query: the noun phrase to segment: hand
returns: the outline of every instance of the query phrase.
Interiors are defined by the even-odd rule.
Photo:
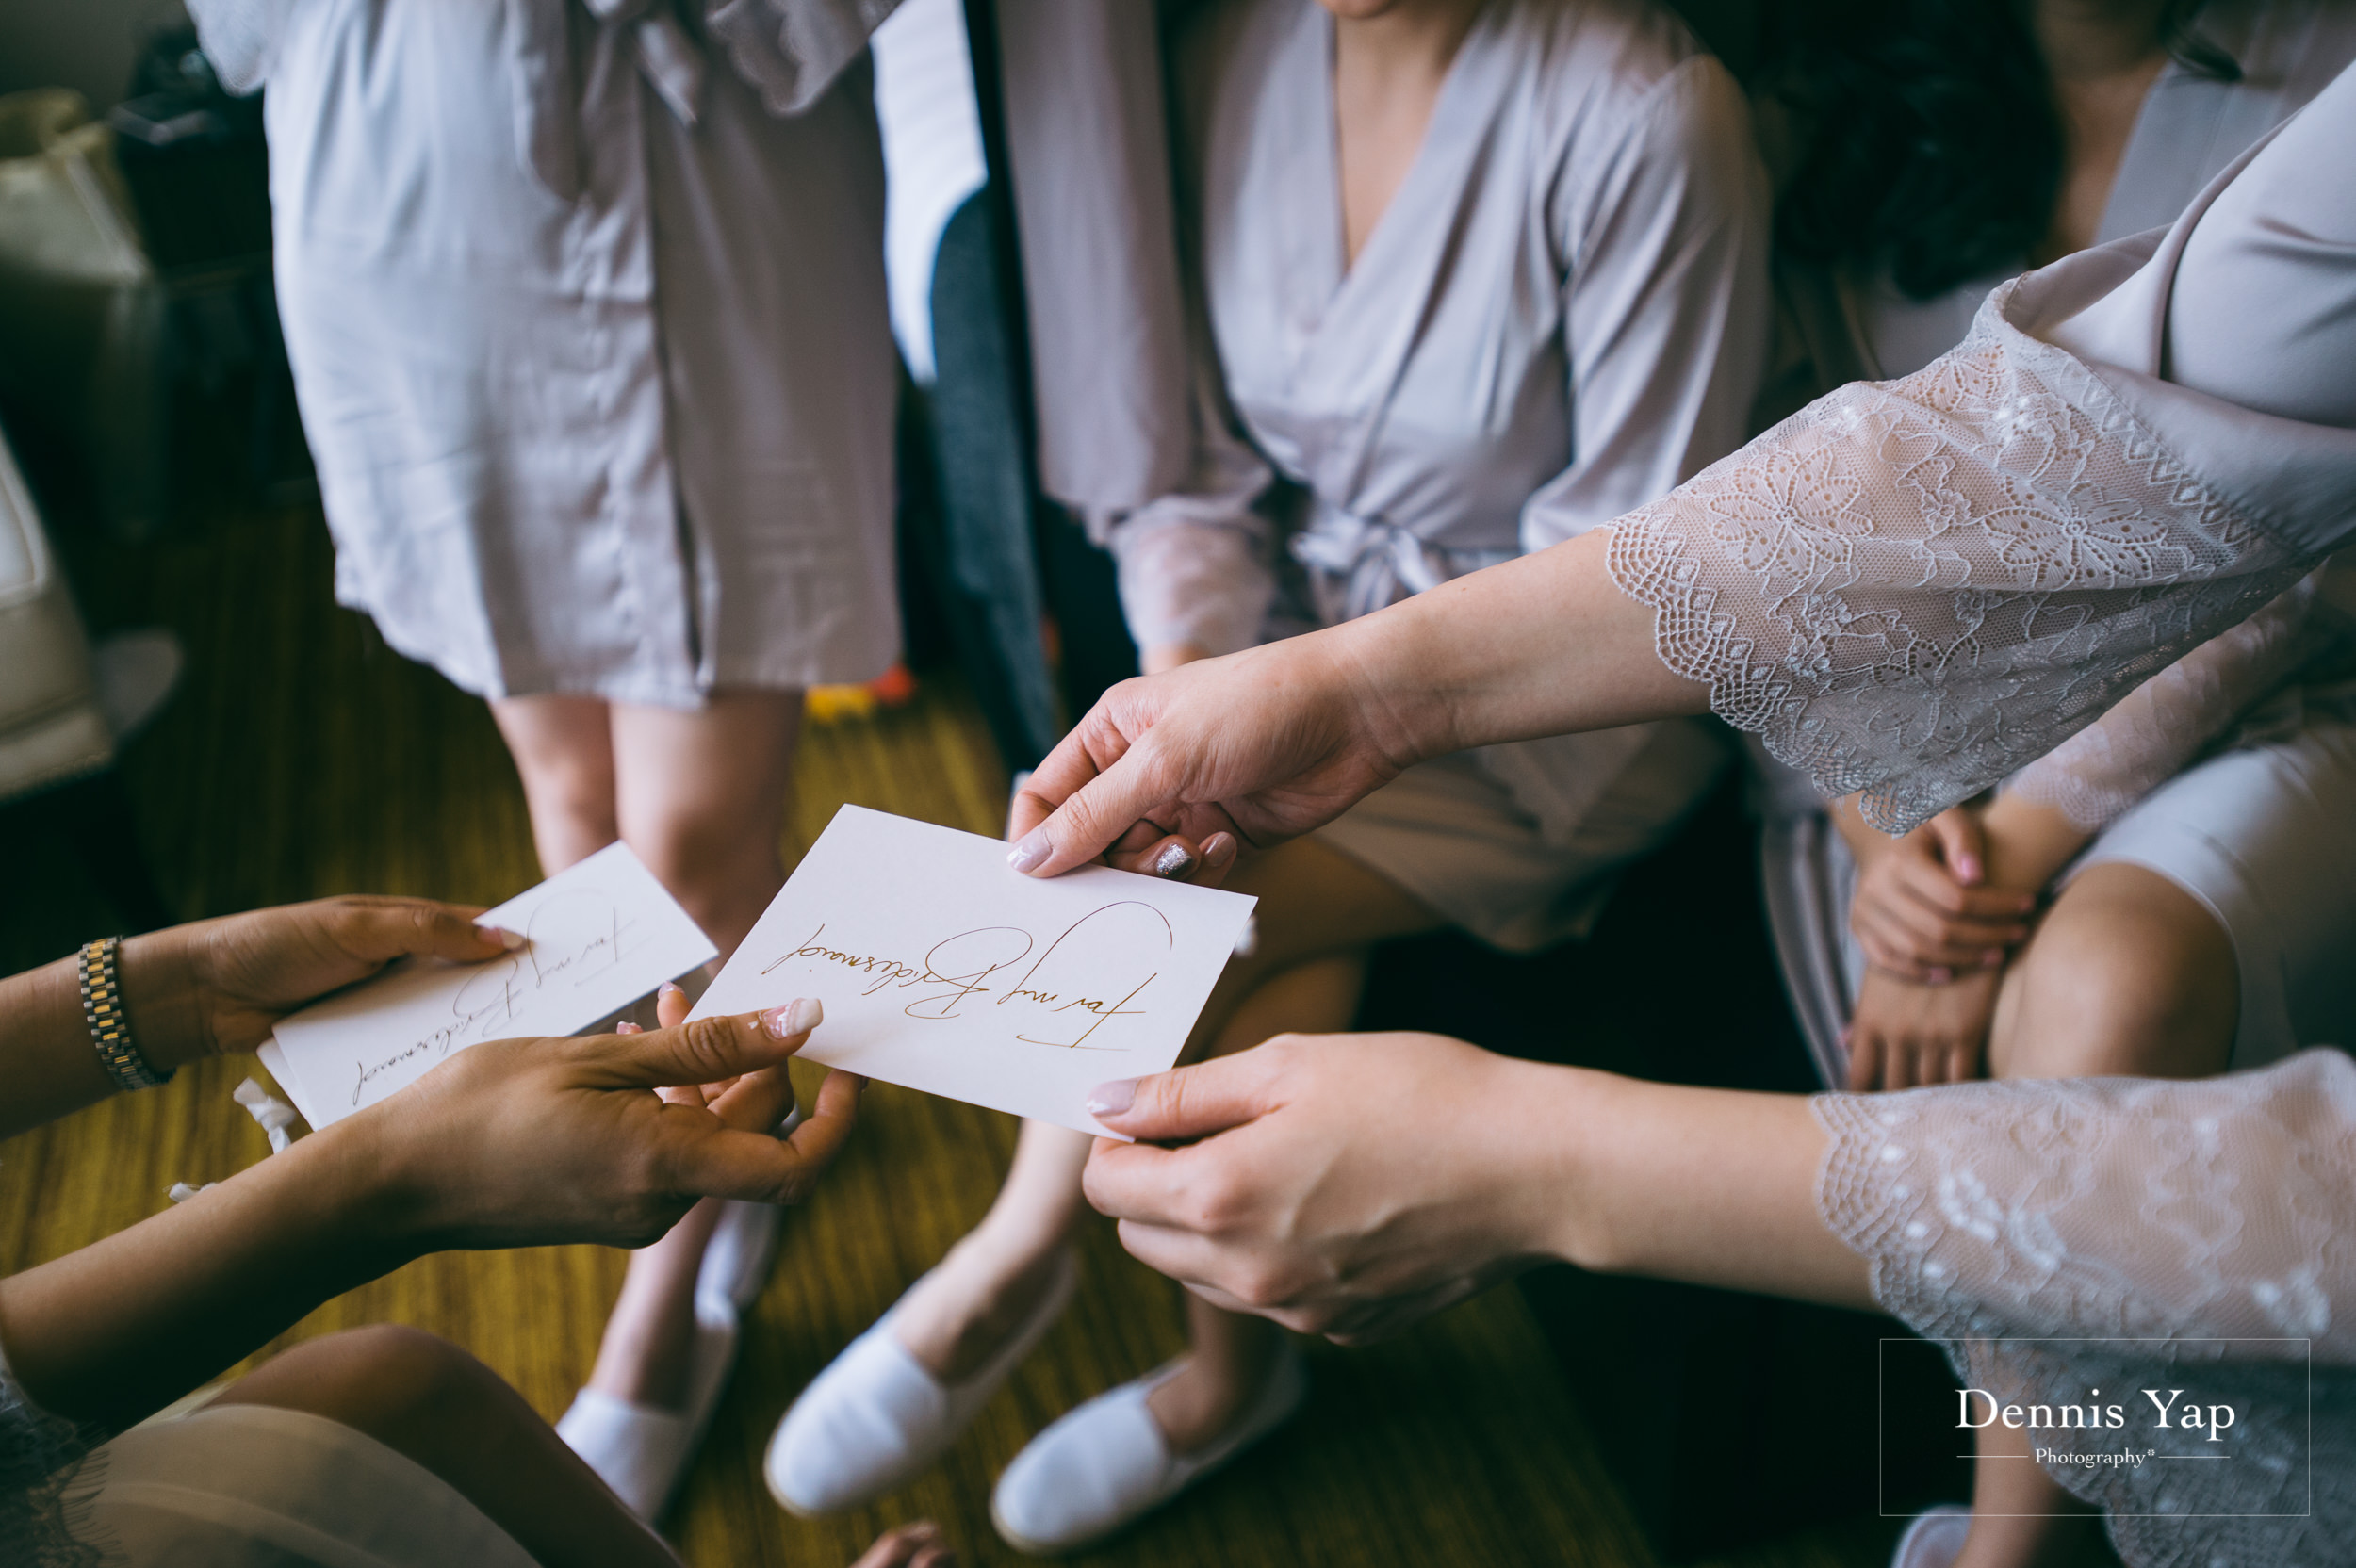
[[[1403,1034],[1279,1037],[1249,1052],[1100,1090],[1089,1109],[1107,1126],[1148,1142],[1097,1141],[1083,1178],[1088,1200],[1120,1222],[1121,1241],[1134,1255],[1218,1305],[1352,1344],[1393,1331],[1544,1257],[1550,1202],[1544,1185],[1512,1161],[1515,1118],[1538,1101],[1522,1084],[1536,1069],[1439,1036]],[[1201,1139],[1174,1150],[1152,1142]]]
[[[894,1527],[875,1541],[851,1568],[955,1568],[957,1560],[955,1551],[947,1544],[939,1526],[931,1520],[919,1520]]]
[[[2029,933],[2026,919],[2037,904],[2034,893],[1985,886],[1987,846],[1978,816],[1960,808],[1945,810],[1917,830],[1895,840],[1869,832],[1851,838],[1861,863],[1850,923],[1868,958],[1876,968],[1917,984],[1940,984],[1964,973],[1995,970]]]
[[[1172,836],[1202,845],[1222,831],[1262,849],[1328,822],[1417,759],[1406,746],[1385,744],[1376,733],[1350,667],[1332,640],[1306,636],[1191,664],[1111,688],[1039,767],[1013,803],[1011,865],[1031,874],[1053,875],[1092,860],[1109,849],[1134,854],[1146,843]]]
[[[452,1056],[412,1086],[318,1135],[349,1140],[355,1157],[377,1174],[379,1222],[413,1251],[592,1241],[635,1247],[655,1240],[701,1196],[795,1202],[839,1152],[851,1129],[863,1079],[838,1071],[826,1076],[810,1113],[786,1140],[769,1135],[795,1103],[785,1063],[822,1018],[816,1003],[804,1000],[760,1014],[706,1018],[652,1032],[485,1042]],[[724,1088],[663,1095],[659,1090],[723,1085]],[[684,997],[664,1002],[676,1017]]]
[[[475,924],[482,910],[418,899],[380,897],[339,897],[205,921],[126,940],[120,964],[135,1037],[157,1066],[169,1068],[195,1057],[251,1050],[267,1037],[280,1018],[321,996],[373,975],[396,959],[412,956],[469,964],[496,956],[522,940]]]
[[[1927,1085],[1966,1082],[1980,1077],[2003,972],[1978,971],[1944,983],[1918,984],[1877,968],[1867,972],[1856,1010],[1844,1037],[1850,1054],[1849,1087],[1854,1090],[1898,1089]]]

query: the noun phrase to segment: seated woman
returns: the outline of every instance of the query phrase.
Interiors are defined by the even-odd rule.
[[[1769,830],[1799,853],[1768,873],[1823,889],[1818,923],[1778,920],[1788,967],[1818,1033],[1828,1073],[1855,1088],[1898,1087],[1979,1076],[2198,1075],[2272,1061],[2302,1045],[2356,1039],[2356,978],[2343,959],[2356,935],[2356,647],[2327,569],[2159,676],[2063,749],[2021,772],[1988,804],[1956,808],[1896,841],[1872,829],[1849,801],[1831,813],[1848,854],[1821,833]],[[2327,85],[2356,54],[2356,8],[2317,0],[2166,0],[2098,10],[2045,0],[2021,14],[1919,0],[1866,17],[1821,8],[1787,38],[1781,91],[1807,135],[1780,212],[1784,297],[1822,384],[1908,375],[1961,340],[1988,289],[2009,272],[2171,221],[2222,167]],[[2025,1561],[2038,1521],[2060,1495],[2031,1465],[1979,1466],[1981,1530],[2011,1543],[1983,1560]],[[1960,1548],[1966,1519],[1957,1513],[1925,1531],[1913,1562],[1928,1568]],[[1984,1457],[2025,1451],[2019,1433],[1982,1431]]]
[[[676,1559],[510,1387],[458,1348],[411,1329],[368,1329],[306,1342],[226,1386],[194,1413],[134,1427],[280,1333],[319,1303],[431,1250],[587,1241],[640,1247],[667,1232],[701,1195],[792,1201],[826,1168],[851,1129],[859,1081],[831,1074],[789,1140],[767,1135],[794,1100],[783,1066],[818,1021],[810,1003],[680,1026],[686,998],[667,987],[661,1032],[601,1038],[492,1041],[457,1054],[413,1086],[108,1239],[0,1281],[0,1560],[32,1568],[92,1562],[476,1564],[493,1568],[676,1564]],[[232,917],[145,936],[0,983],[0,1065],[12,1087],[0,1112],[0,1137],[59,1117],[119,1088],[154,1083],[198,1055],[252,1050],[284,1014],[410,955],[465,963],[497,956],[506,945],[468,911],[417,900],[345,898]],[[896,1530],[861,1560],[864,1568],[947,1562],[936,1531]],[[101,1043],[84,998],[112,991],[123,1025]],[[709,1093],[699,1087],[715,1067],[737,1075]]]
[[[1751,732],[1829,797],[1854,791],[1871,825],[1902,834],[2059,748],[2163,669],[2261,612],[2356,536],[2356,67],[2201,191],[2173,225],[2072,256],[1997,288],[1960,346],[1902,382],[1845,386],[1612,528],[1341,627],[1115,688],[1085,716],[1018,796],[1010,864],[1044,876],[1085,863],[1130,829],[1280,840],[1315,829],[1415,760],[1474,743],[1713,710]],[[1357,1336],[1399,1326],[1538,1257],[1840,1300],[1872,1297],[1947,1347],[1974,1385],[2056,1403],[2185,1371],[2254,1415],[2249,1465],[2083,1465],[2072,1451],[2025,1455],[2018,1468],[2103,1511],[2111,1544],[2129,1564],[2340,1561],[2356,1523],[2355,1069],[2331,1050],[2208,1083],[2020,1080],[1821,1101],[1816,1130],[1795,1102],[1602,1083],[1418,1037],[1294,1041],[1096,1092],[1090,1110],[1138,1145],[1099,1145],[1087,1184],[1134,1253],[1206,1295],[1312,1331]],[[2102,1547],[2078,1519],[2029,1518],[2004,1540],[1974,1520],[1959,1561]],[[1872,1261],[1840,1282],[1807,1266],[1835,1237]],[[2021,551],[2070,537],[2078,553]]]
[[[1108,525],[1129,624],[1152,671],[1350,618],[1574,534],[1665,491],[1737,443],[1764,353],[1764,188],[1740,92],[1665,8],[1636,0],[1566,6],[1544,0],[1232,0],[1199,16],[1180,47],[1181,197],[1200,302],[1195,463],[1182,488]],[[1229,968],[1188,1046],[1192,1053],[1238,1051],[1286,1029],[1341,1029],[1352,1019],[1372,943],[1451,923],[1506,950],[1530,951],[1585,931],[1619,869],[1664,841],[1710,786],[1725,757],[1709,728],[1679,721],[1446,757],[1414,770],[1332,828],[1238,869],[1234,885],[1260,896],[1256,950]],[[900,1483],[932,1462],[1063,1307],[1087,1138],[1033,1124],[998,1201],[980,1227],[812,1385],[778,1429],[769,1478],[790,1509],[840,1509]],[[1063,1549],[1104,1534],[1163,1501],[1293,1413],[1304,1388],[1297,1360],[1274,1332],[1196,1303],[1193,1355],[1073,1411],[1017,1458],[995,1493],[1000,1532],[1025,1549]],[[1202,845],[1222,870],[1232,840]]]

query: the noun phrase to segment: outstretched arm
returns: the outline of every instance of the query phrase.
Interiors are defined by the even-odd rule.
[[[268,1037],[278,1017],[324,994],[373,975],[397,958],[413,956],[460,962],[482,962],[522,939],[474,923],[482,910],[411,898],[344,897],[272,908],[179,926],[123,941],[116,967],[133,1040],[152,1068],[166,1074],[202,1056],[252,1050]],[[0,1139],[55,1119],[114,1093],[117,1087],[99,1059],[82,1008],[76,959],[68,957],[25,974],[0,979],[0,1059],[12,1091],[0,1104]]]
[[[1251,1052],[1100,1090],[1099,1119],[1142,1142],[1098,1141],[1085,1175],[1089,1200],[1119,1220],[1125,1248],[1217,1304],[1348,1341],[1380,1337],[1535,1262],[1553,1261],[1857,1306],[1871,1305],[1866,1262],[1825,1230],[1813,1197],[1825,1138],[1801,1098],[1677,1087],[1500,1057],[1438,1036],[1283,1037]]]
[[[1035,874],[1054,874],[1091,860],[1140,821],[1198,841],[1222,830],[1260,848],[1320,826],[1413,762],[1468,746],[1707,711],[1708,687],[1672,674],[1653,653],[1653,612],[1613,586],[1605,561],[1610,534],[1601,530],[1530,556],[1466,576],[1351,623],[1114,687],[1040,766],[1015,802],[1013,865]]]
[[[461,1053],[403,1091],[111,1238],[0,1282],[0,1343],[18,1383],[55,1414],[120,1427],[160,1407],[271,1338],[322,1301],[434,1250],[589,1241],[637,1247],[659,1236],[701,1195],[792,1201],[817,1177],[847,1137],[859,1086],[854,1076],[830,1073],[810,1114],[784,1143],[767,1135],[794,1102],[783,1065],[818,1020],[806,1002],[761,1015],[714,1018],[641,1035],[488,1042]],[[737,1080],[707,1106],[699,1095],[664,1100],[656,1087]]]

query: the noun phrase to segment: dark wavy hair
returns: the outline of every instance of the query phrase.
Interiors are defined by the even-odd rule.
[[[2049,231],[2063,172],[2064,137],[2050,76],[2030,25],[2026,0],[1776,0],[1765,20],[1761,63],[1764,90],[1790,113],[1798,153],[1776,214],[1777,243],[1801,260],[1867,271],[1885,269],[1898,288],[1920,300],[2021,262]],[[2186,67],[2223,80],[2239,79],[2239,64],[2193,28],[2202,0],[2168,0],[2161,16],[2162,42]]]

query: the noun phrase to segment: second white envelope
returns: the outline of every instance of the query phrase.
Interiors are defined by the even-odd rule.
[[[1254,898],[1092,866],[1046,881],[1013,873],[1001,841],[847,805],[840,810],[695,1008],[695,1016],[753,1011],[808,995],[823,1002],[826,1020],[801,1055],[869,1077],[1109,1136],[1084,1110],[1088,1092],[1098,1084],[1170,1069],[1251,916]]]

